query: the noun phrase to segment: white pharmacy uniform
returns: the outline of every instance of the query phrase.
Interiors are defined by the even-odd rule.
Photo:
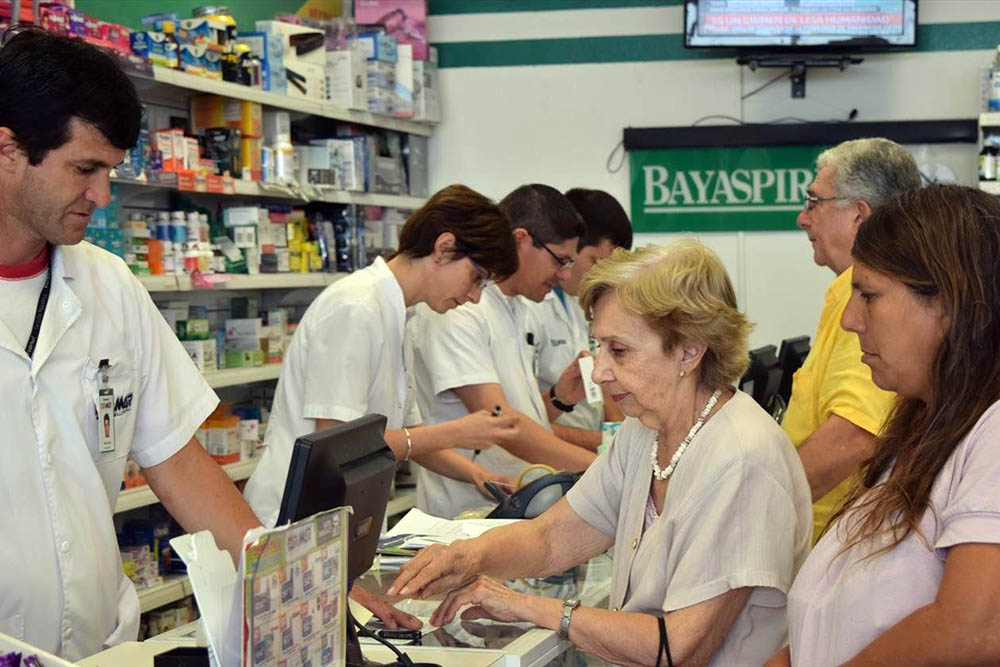
[[[0,631],[74,661],[121,642],[137,639],[140,603],[131,582],[124,576],[112,517],[128,454],[143,468],[165,462],[188,442],[219,401],[136,278],[119,258],[87,243],[58,247],[53,253],[51,290],[33,357],[29,360],[23,347],[28,331],[14,330],[8,305],[0,307],[0,404],[6,417],[0,442],[0,590]],[[101,452],[96,405],[101,382],[97,364],[103,359],[109,360],[108,378],[115,397],[113,450]],[[19,291],[0,281],[0,301]],[[28,311],[33,314],[41,282]]]
[[[407,339],[413,348],[415,381],[420,412],[427,424],[436,424],[463,417],[469,413],[453,389],[461,386],[495,383],[500,385],[510,406],[550,430],[550,425],[534,373],[532,351],[526,341],[526,306],[521,298],[505,296],[494,283],[484,289],[479,304],[465,304],[442,315],[434,313],[425,306],[418,306],[408,326]],[[416,506],[422,510],[436,516],[450,518],[463,511],[490,504],[472,484],[451,479],[419,467]],[[517,476],[528,463],[495,445],[477,455],[471,449],[453,449],[495,473]]]
[[[547,391],[556,384],[562,373],[581,351],[589,350],[589,326],[577,299],[554,288],[541,303],[537,303],[525,300],[528,310],[528,331],[533,334],[534,352],[537,359],[537,378],[541,391]],[[592,404],[585,399],[576,404],[571,412],[564,413],[556,420],[556,424],[588,430],[600,430],[603,419],[603,402]]]
[[[387,430],[421,423],[404,356],[404,336],[406,309],[401,288],[384,260],[378,257],[372,265],[330,285],[311,304],[302,318],[286,352],[264,441],[264,453],[245,490],[246,500],[263,524],[273,527],[277,520],[294,443],[297,437],[315,432],[317,419],[349,421],[374,413],[387,416]]]

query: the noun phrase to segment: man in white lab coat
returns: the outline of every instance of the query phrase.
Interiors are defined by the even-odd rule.
[[[501,475],[516,475],[530,463],[544,463],[556,468],[576,471],[586,469],[595,454],[553,435],[549,422],[581,399],[583,392],[578,369],[574,363],[552,389],[544,394],[538,388],[534,366],[533,340],[528,336],[525,300],[540,302],[559,281],[567,277],[577,254],[577,244],[583,232],[583,221],[565,196],[547,185],[531,184],[518,187],[498,204],[510,220],[517,246],[519,266],[513,276],[484,288],[479,304],[466,304],[441,316],[419,307],[407,325],[407,341],[413,348],[414,374],[420,411],[427,424],[447,421],[477,410],[499,407],[504,414],[517,413],[522,416],[517,437],[481,452],[453,450],[430,455],[436,457],[467,457]],[[449,518],[462,511],[486,504],[474,485],[453,480],[421,468],[418,472],[417,506],[428,513]]]
[[[137,140],[142,110],[134,88],[112,57],[81,41],[32,30],[15,34],[0,51],[0,290],[0,402],[4,424],[0,456],[0,631],[75,661],[117,642],[137,639],[140,603],[132,584],[123,574],[112,517],[128,454],[141,466],[151,488],[186,531],[212,530],[218,544],[237,558],[243,534],[258,522],[230,480],[194,438],[195,431],[219,401],[128,267],[116,256],[81,241],[94,208],[110,203],[110,171]]]
[[[603,190],[575,188],[565,194],[584,221],[585,229],[578,242],[577,257],[566,278],[551,290],[542,302],[528,302],[528,330],[533,334],[538,382],[541,389],[547,391],[556,384],[566,367],[576,359],[580,352],[590,348],[589,326],[577,299],[580,282],[596,261],[607,257],[617,248],[632,248],[632,228],[626,212],[615,198]],[[571,411],[562,413],[552,425],[555,434],[563,439],[595,451],[601,443],[601,425],[603,421],[623,421],[621,410],[612,401],[606,400],[602,403],[578,402]]]

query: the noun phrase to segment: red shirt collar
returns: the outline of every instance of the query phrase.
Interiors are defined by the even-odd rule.
[[[7,280],[20,280],[34,277],[42,273],[48,268],[50,248],[46,243],[41,252],[33,259],[23,263],[17,264],[0,264],[0,279]]]

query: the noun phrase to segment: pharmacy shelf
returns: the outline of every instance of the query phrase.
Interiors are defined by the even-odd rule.
[[[430,137],[433,126],[429,124],[344,108],[317,100],[281,95],[238,84],[210,79],[167,68],[153,66],[153,79],[145,75],[131,74],[141,96],[147,101],[162,102],[176,101],[178,90],[208,93],[259,103],[270,107],[374,127]]]
[[[979,189],[990,194],[996,195],[1000,195],[1000,181],[980,181],[978,185]]]
[[[148,485],[120,491],[115,508],[115,513],[119,513],[160,502]],[[221,466],[233,482],[249,478],[253,472],[259,460],[255,458]]]
[[[175,190],[191,194],[209,194],[215,197],[251,197],[288,200],[302,203],[317,202],[351,205],[363,205],[412,209],[416,209],[426,203],[426,198],[411,196],[340,190],[329,188],[310,188],[306,190],[296,187],[233,178],[234,193],[181,189],[173,185],[118,177],[111,179],[113,183],[129,186]]]
[[[979,124],[980,128],[1000,128],[1000,112],[982,112],[979,117]]]
[[[195,287],[187,275],[141,275],[137,277],[149,292],[207,291],[273,289],[288,289],[314,287],[325,287],[350,274],[339,272],[337,273],[282,273],[249,275],[245,274],[218,274],[214,279],[225,275],[225,279],[215,283],[211,290]]]
[[[281,363],[270,363],[258,367],[225,369],[213,371],[205,371],[203,375],[211,387],[218,388],[279,379]]]
[[[189,579],[187,575],[182,574],[167,576],[162,584],[143,588],[137,590],[141,612],[144,613],[179,600],[193,593]]]

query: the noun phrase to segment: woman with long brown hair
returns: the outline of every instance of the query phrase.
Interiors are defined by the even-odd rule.
[[[858,334],[865,363],[871,367],[874,383],[899,395],[872,456],[863,467],[860,480],[802,568],[788,597],[790,648],[773,657],[771,665],[941,665],[997,664],[1000,660],[1000,356],[1000,205],[994,197],[967,187],[939,185],[902,194],[876,211],[859,229],[853,248],[854,268],[853,293],[841,326]]]

